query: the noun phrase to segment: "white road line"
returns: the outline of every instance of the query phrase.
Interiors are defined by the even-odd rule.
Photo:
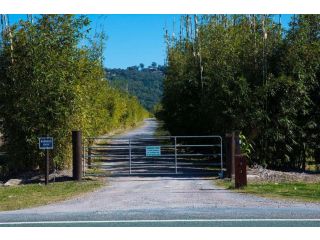
[[[272,221],[277,222],[297,222],[301,221],[310,222],[320,222],[320,219],[178,219],[172,220],[112,220],[90,221],[50,221],[18,222],[0,222],[0,225],[14,225],[35,224],[66,224],[87,223],[161,223],[182,222],[268,222]]]

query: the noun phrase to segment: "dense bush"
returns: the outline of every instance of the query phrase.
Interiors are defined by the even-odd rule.
[[[304,169],[307,160],[319,158],[320,134],[320,15],[294,15],[288,29],[284,30],[280,22],[274,20],[274,16],[260,15],[212,15],[192,18],[188,15],[182,19],[183,27],[182,34],[177,38],[167,36],[168,48],[168,64],[167,73],[164,83],[163,109],[161,114],[172,134],[208,134],[217,133],[223,135],[227,132],[240,129],[253,149],[250,154],[253,161],[275,168],[288,169]]]
[[[147,113],[140,105],[137,99],[119,91],[108,85],[102,65],[102,58],[96,43],[85,45],[89,28],[89,21],[85,16],[78,17],[67,15],[43,15],[32,21],[21,21],[17,24],[5,30],[3,34],[2,45],[0,49],[0,88],[1,118],[3,118],[0,131],[4,134],[6,151],[9,155],[9,167],[18,171],[32,169],[43,166],[43,152],[38,150],[38,137],[48,135],[54,137],[54,148],[52,154],[55,164],[60,168],[69,166],[71,157],[71,129],[81,129],[84,136],[94,136],[105,133],[116,128],[122,128],[134,125],[145,117]]]

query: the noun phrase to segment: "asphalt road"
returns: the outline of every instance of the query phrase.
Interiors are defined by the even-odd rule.
[[[92,193],[73,199],[62,202],[34,208],[0,213],[0,226],[320,226],[320,204],[302,203],[290,201],[275,200],[229,191],[215,185],[212,177],[180,174],[176,175],[160,175],[148,176],[141,175],[127,176],[115,175],[110,177],[108,185]],[[158,123],[153,120],[149,120],[141,127],[122,136],[152,135]]]

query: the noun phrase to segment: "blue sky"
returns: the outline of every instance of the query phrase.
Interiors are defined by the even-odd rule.
[[[179,15],[89,15],[89,17],[92,21],[92,27],[96,27],[101,30],[101,25],[107,36],[107,40],[105,48],[105,64],[107,67],[124,68],[142,63],[148,66],[153,62],[157,62],[159,64],[164,64],[165,54],[164,29],[166,25],[172,29],[173,22],[179,20]]]
[[[157,15],[140,14],[138,15],[113,14],[109,15],[88,15],[91,21],[91,25],[93,29],[103,30],[107,36],[104,53],[105,60],[104,65],[109,68],[124,68],[142,63],[148,66],[153,62],[157,62],[159,64],[164,64],[165,54],[164,29],[167,28],[171,33],[173,30],[173,22],[177,23],[176,24],[175,30],[178,31],[180,15],[171,15],[167,14]],[[20,18],[26,18],[26,15],[10,15],[10,21],[15,22]],[[285,27],[290,19],[290,15],[282,15],[282,22]]]

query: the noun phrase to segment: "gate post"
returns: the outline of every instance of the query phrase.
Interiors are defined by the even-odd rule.
[[[176,149],[177,142],[177,138],[175,135],[174,140],[174,144],[175,158],[175,173],[177,174],[178,173],[177,162],[177,147]]]
[[[235,173],[236,157],[234,156],[241,154],[240,140],[239,137],[239,131],[233,131],[232,134],[231,156],[232,160],[231,167],[231,176],[234,180],[235,178]]]
[[[132,164],[131,166],[132,162],[131,164],[132,159],[130,158],[132,158],[131,153],[131,139],[129,139],[129,174],[132,174],[132,168],[131,170]]]
[[[235,176],[235,156],[236,154],[240,154],[239,135],[238,132],[233,131],[232,133],[227,133],[226,136],[226,174],[227,178],[234,178]]]
[[[72,131],[72,142],[73,160],[73,179],[77,181],[80,181],[82,178],[82,165],[81,154],[82,144],[81,131]]]
[[[89,142],[88,147],[88,168],[91,169],[92,167],[92,161],[91,157],[92,153],[91,142]]]
[[[241,154],[241,150],[240,137],[239,138],[240,133],[239,131],[235,131],[234,134],[234,142],[235,146],[234,146],[235,148],[234,153],[237,154]]]
[[[232,157],[233,159],[232,147],[233,141],[232,134],[228,133],[226,135],[226,167],[226,176],[227,178],[231,178],[232,176]]]

